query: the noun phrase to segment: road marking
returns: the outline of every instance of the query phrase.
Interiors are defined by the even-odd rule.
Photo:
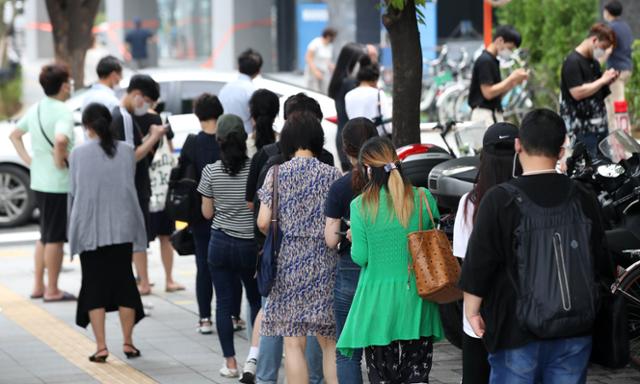
[[[156,383],[153,379],[114,356],[110,355],[106,364],[97,364],[89,361],[88,356],[95,352],[95,343],[84,335],[74,330],[68,325],[45,310],[0,284],[0,305],[3,316],[11,320],[48,346],[71,363],[83,370],[95,379],[103,383]]]
[[[5,249],[0,249],[0,258],[9,258],[14,257],[18,258],[27,257],[31,256],[33,254],[33,250],[32,249],[22,248],[9,248]]]
[[[28,232],[8,233],[0,234],[0,244],[13,243],[29,242],[36,241],[40,239],[40,235],[39,231],[32,231]]]

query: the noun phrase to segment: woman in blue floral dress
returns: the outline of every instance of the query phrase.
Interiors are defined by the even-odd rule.
[[[269,295],[262,325],[262,334],[266,336],[284,336],[286,373],[288,383],[308,383],[308,372],[305,358],[306,336],[316,336],[323,352],[323,368],[326,384],[337,383],[335,360],[335,320],[333,312],[333,293],[335,282],[337,259],[336,253],[328,248],[324,240],[324,203],[330,187],[341,175],[337,168],[325,164],[316,159],[322,150],[325,135],[316,116],[306,113],[298,113],[288,119],[282,132],[280,141],[283,153],[289,160],[278,167],[279,225],[283,232],[283,239],[277,262],[278,267],[274,285]],[[266,234],[270,223],[273,194],[273,167],[266,176],[264,185],[258,192],[261,203],[258,219],[258,227]]]

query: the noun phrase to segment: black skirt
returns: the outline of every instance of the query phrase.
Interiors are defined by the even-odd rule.
[[[84,328],[90,323],[89,316],[89,311],[94,309],[105,308],[106,312],[116,311],[121,307],[133,308],[136,312],[135,323],[139,322],[144,316],[144,312],[142,302],[132,270],[132,243],[121,244],[101,247],[93,251],[82,252],[80,256],[82,275],[82,282],[77,304],[76,324]]]

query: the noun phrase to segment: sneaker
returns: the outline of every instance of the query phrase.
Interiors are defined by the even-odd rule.
[[[202,318],[204,319],[200,319],[198,329],[197,327],[197,331],[201,334],[212,334],[213,330],[212,328],[212,324],[211,320],[207,318]]]
[[[251,358],[245,362],[241,379],[239,381],[246,384],[255,384],[256,377],[255,377],[257,366],[257,359]]]
[[[240,318],[233,316],[232,317],[234,332],[240,331],[246,329],[246,322]]]
[[[231,369],[226,366],[226,363],[223,363],[223,365],[219,372],[222,377],[229,378],[239,378],[240,376],[238,369]]]

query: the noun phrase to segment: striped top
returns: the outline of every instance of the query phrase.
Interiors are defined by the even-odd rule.
[[[225,172],[221,160],[219,160],[212,164],[207,165],[203,170],[200,182],[198,187],[198,191],[202,196],[214,199],[214,215],[212,223],[212,229],[220,230],[230,236],[243,239],[254,239],[254,217],[252,213],[249,209],[245,200],[245,189],[250,167],[250,161],[248,158],[240,171],[237,175],[232,176]]]

